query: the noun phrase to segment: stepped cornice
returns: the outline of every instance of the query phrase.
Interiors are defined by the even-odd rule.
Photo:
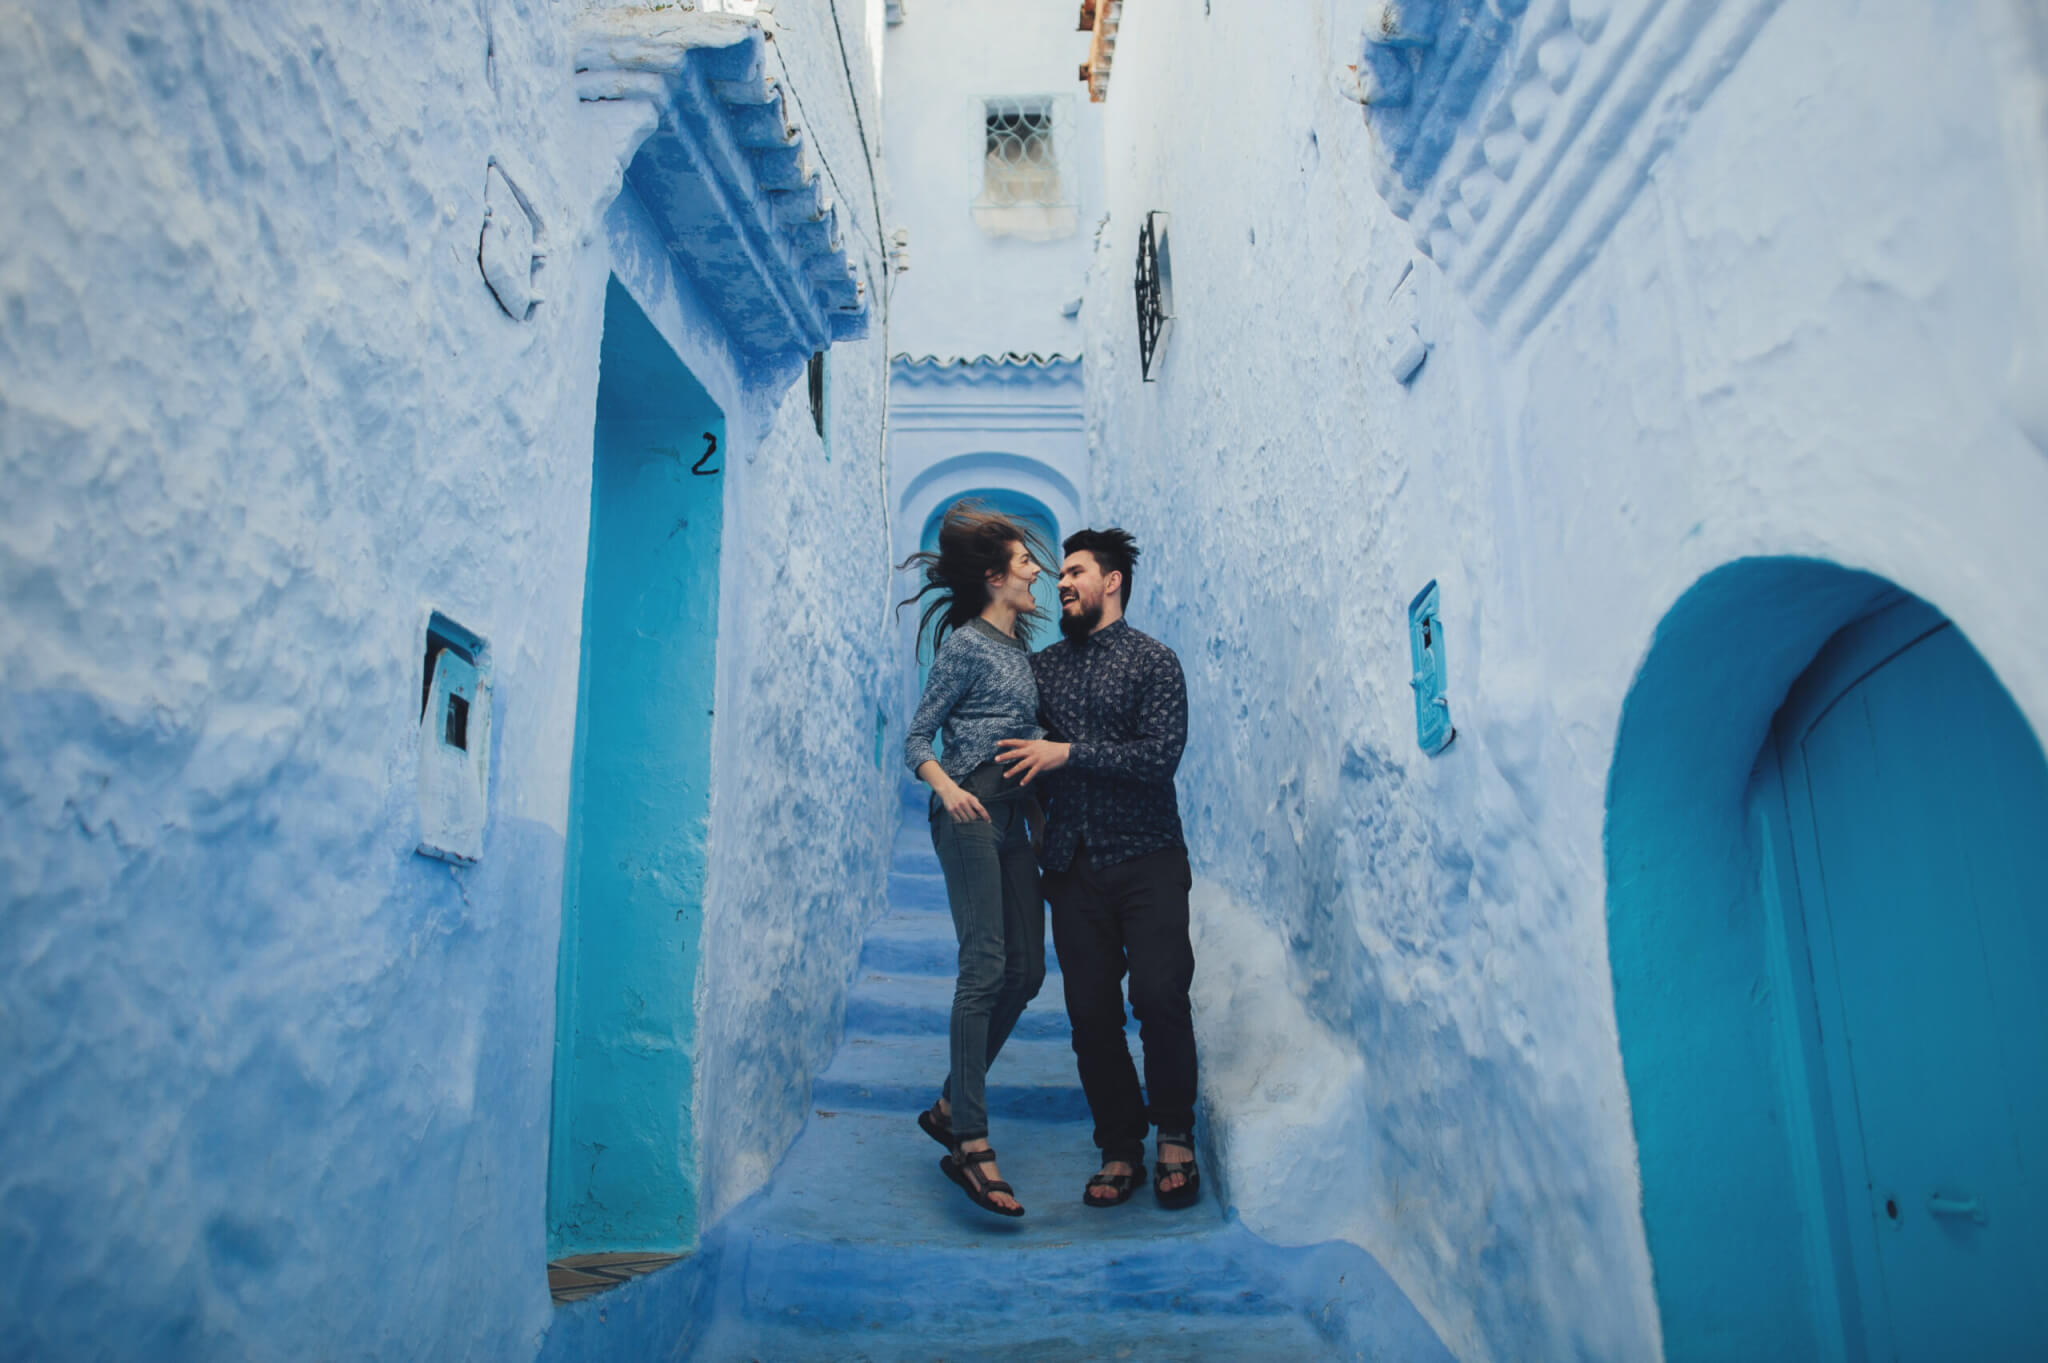
[[[1595,254],[1647,179],[1651,168],[1742,54],[1781,0],[1380,0],[1367,24],[1357,91],[1378,144],[1377,189],[1482,318],[1517,342],[1538,324]]]
[[[780,83],[768,72],[767,38],[755,16],[667,9],[621,8],[592,11],[579,22],[576,69],[578,96],[586,102],[645,100],[658,119],[627,167],[626,179],[667,241],[677,266],[715,312],[742,351],[757,359],[781,363],[868,333],[869,309],[865,291],[841,237],[839,211],[826,194]]]

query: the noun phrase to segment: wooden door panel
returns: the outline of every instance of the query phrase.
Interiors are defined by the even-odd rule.
[[[2026,1157],[2048,1145],[2040,1092],[2048,1075],[2042,1022],[2043,886],[2048,884],[2048,772],[2031,731],[1987,668],[1952,627],[1942,626],[1906,642],[1870,630],[1862,657],[1851,647],[1826,660],[1830,692],[1808,698],[1803,722],[1780,740],[1797,751],[1785,767],[1807,819],[1793,819],[1794,836],[1807,841],[1801,896],[1809,949],[1814,955],[1815,1005],[1830,1064],[1848,1233],[1866,1242],[1856,1258],[1876,1265],[1877,1300],[1867,1304],[1873,1356],[1908,1360],[2021,1358],[2048,1337],[2039,1290],[2039,1175]]]

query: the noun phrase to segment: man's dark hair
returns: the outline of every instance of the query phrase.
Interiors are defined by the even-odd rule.
[[[1140,550],[1133,537],[1122,528],[1112,527],[1104,530],[1085,529],[1068,536],[1063,542],[1063,551],[1068,554],[1084,550],[1092,555],[1103,573],[1121,572],[1120,607],[1127,608],[1131,592],[1135,566]]]

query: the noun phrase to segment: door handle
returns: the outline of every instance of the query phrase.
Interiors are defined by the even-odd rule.
[[[1954,1198],[1931,1193],[1928,1198],[1928,1209],[1934,1216],[1944,1218],[1967,1219],[1979,1224],[1985,1223],[1986,1218],[1980,1202],[1975,1198]]]

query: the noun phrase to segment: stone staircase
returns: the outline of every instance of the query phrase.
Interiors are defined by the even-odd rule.
[[[945,1076],[955,941],[921,805],[908,808],[894,849],[888,914],[871,929],[847,1005],[844,1044],[814,1088],[812,1117],[765,1190],[715,1227],[692,1260],[562,1313],[544,1357],[669,1358],[725,1363],[920,1363],[1383,1359],[1417,1363],[1449,1356],[1373,1259],[1349,1244],[1285,1250],[1258,1239],[1226,1212],[1210,1177],[1200,1205],[1174,1214],[1156,1208],[1148,1188],[1119,1209],[1084,1207],[1080,1189],[1099,1161],[1074,1067],[1056,963],[989,1076],[990,1135],[1027,1216],[1005,1220],[976,1208],[937,1168],[942,1151],[914,1125]],[[662,1341],[655,1350],[635,1349],[628,1340]]]

